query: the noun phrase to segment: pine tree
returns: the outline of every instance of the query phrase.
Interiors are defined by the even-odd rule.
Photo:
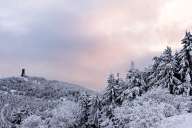
[[[101,103],[101,99],[100,101],[99,96],[95,96],[95,98],[94,96],[91,102],[91,112],[89,113],[91,113],[89,118],[89,122],[92,127],[95,128],[99,128],[100,127],[99,124],[99,119],[101,115],[100,116],[102,107]]]
[[[153,88],[154,87],[156,82],[158,81],[158,77],[157,77],[160,72],[158,67],[160,66],[162,60],[161,57],[154,57],[153,60],[153,66],[152,64],[151,69],[150,67],[148,73],[149,71],[148,76],[148,77],[146,81],[147,81],[147,84],[148,88]]]
[[[141,93],[143,93],[146,89],[146,82],[144,81],[143,74],[142,72],[135,68],[134,63],[132,62],[130,70],[128,71],[126,79],[129,84],[128,88],[139,88],[139,94],[137,95],[141,95]]]
[[[115,100],[116,104],[118,105],[122,105],[123,100],[123,96],[122,98],[121,95],[125,89],[126,85],[124,80],[121,78],[120,79],[120,75],[121,74],[117,73],[116,86],[116,96],[117,96]]]
[[[188,75],[190,76],[190,80],[191,82],[192,74],[191,72],[192,68],[192,36],[190,32],[186,32],[186,34],[183,40],[182,39],[183,49],[180,51],[179,56],[181,59],[180,63],[181,63],[180,75],[181,74],[182,81],[187,81],[186,76]]]
[[[141,96],[141,94],[145,92],[147,88],[146,83],[143,77],[143,73],[139,71],[139,70],[135,68],[133,61],[131,64],[131,67],[128,72],[126,77],[125,82],[122,82],[122,90],[123,90],[120,95],[119,95],[117,99],[121,99],[121,101],[125,100],[126,99],[131,100],[135,98],[137,96]]]
[[[99,123],[100,125],[104,123],[105,125],[105,123],[110,124],[110,126],[116,123],[117,120],[114,120],[115,119],[114,114],[114,108],[120,105],[121,105],[122,101],[120,98],[118,98],[123,91],[124,82],[120,77],[118,73],[116,79],[113,74],[111,74],[108,79],[108,85],[104,92],[102,102],[102,108],[100,112],[101,113],[99,119]],[[101,126],[101,128],[103,127],[105,126]],[[113,120],[116,122],[111,121]]]
[[[187,88],[188,86],[188,95],[192,95],[192,85],[191,87],[192,83],[192,36],[190,32],[186,32],[186,34],[183,40],[182,41],[183,47],[181,51],[179,52],[180,64],[180,68],[179,72],[181,79],[182,82],[188,85]]]
[[[116,104],[116,98],[117,98],[119,94],[118,95],[119,90],[119,86],[118,85],[119,81],[116,79],[115,78],[113,74],[111,74],[108,79],[108,85],[104,93],[103,98],[103,104],[106,105],[111,105],[115,106]]]
[[[80,115],[79,119],[80,117],[79,124],[82,128],[83,127],[87,127],[85,128],[89,127],[89,123],[88,122],[90,114],[91,102],[91,97],[87,94],[85,94],[81,96],[80,99],[79,103],[80,105]]]
[[[173,61],[174,59],[172,55],[172,51],[170,47],[167,47],[164,51],[162,55],[161,56],[161,62],[157,68],[158,73],[159,72],[155,79],[157,80],[155,84],[155,85],[160,86],[164,88],[168,88],[171,94],[174,94],[177,88],[181,83],[179,79],[175,77],[175,70],[174,72],[175,66],[173,62],[175,61]]]
[[[155,85],[159,86],[168,87],[167,84],[170,84],[165,82],[168,81],[169,75],[173,75],[169,73],[169,70],[172,74],[172,70],[171,70],[173,67],[172,59],[173,59],[172,55],[172,51],[170,47],[167,47],[161,55],[160,57],[161,61],[156,70],[158,71],[156,72],[158,72],[156,76],[155,76],[157,81],[156,81]],[[174,73],[173,74],[174,76]],[[168,78],[165,78],[166,77]]]
[[[176,51],[173,57],[173,61],[174,69],[175,77],[179,79],[180,81],[181,79],[181,75],[180,77],[179,71],[181,67],[180,68],[180,63],[181,59],[179,57],[179,53],[180,52]]]

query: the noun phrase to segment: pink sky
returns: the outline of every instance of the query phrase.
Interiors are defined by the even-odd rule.
[[[30,0],[26,1],[22,0],[15,1],[11,0],[1,1],[0,10],[0,57],[1,61],[0,66],[0,76],[4,77],[17,75],[21,67],[26,67],[29,75],[43,76],[49,79],[57,79],[82,85],[89,88],[98,90],[104,88],[106,79],[108,74],[117,72],[124,73],[128,70],[130,61],[135,61],[137,67],[141,68],[151,63],[152,56],[158,55],[167,45],[176,50],[180,47],[180,41],[183,37],[186,30],[191,30],[192,24],[192,18],[191,9],[192,1],[190,0],[133,0],[73,0]]]

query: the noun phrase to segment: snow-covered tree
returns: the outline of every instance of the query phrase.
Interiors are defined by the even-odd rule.
[[[89,123],[92,127],[99,128],[100,124],[99,125],[101,111],[102,107],[100,98],[98,97],[100,96],[96,96],[92,98],[91,105],[90,114],[89,119]]]
[[[160,71],[159,72],[158,68],[161,63],[161,57],[157,57],[157,56],[153,58],[153,62],[152,66],[148,69],[147,74],[146,73],[147,77],[146,80],[148,88],[153,88],[153,87],[158,80],[158,78],[157,77]]]
[[[80,99],[79,103],[80,105],[80,114],[79,117],[80,115],[79,119],[80,117],[79,121],[80,119],[79,124],[81,127],[88,127],[89,125],[89,121],[88,123],[90,115],[91,103],[91,97],[87,94],[85,94],[81,96]]]
[[[127,88],[125,89],[133,90],[137,90],[137,92],[132,95],[139,95],[139,96],[144,92],[145,92],[147,85],[146,87],[146,82],[144,81],[143,74],[142,72],[135,68],[134,64],[132,61],[131,67],[127,74],[126,80]]]
[[[180,64],[181,58],[179,58],[179,52],[177,50],[173,56],[173,63],[175,67],[175,69],[174,69],[176,73],[178,73],[180,68]]]
[[[190,32],[186,32],[186,34],[183,40],[182,39],[183,49],[180,51],[179,56],[181,60],[180,63],[181,68],[179,72],[181,76],[181,78],[183,82],[188,81],[190,81],[192,84],[192,36]],[[188,77],[186,76],[189,76],[189,79],[187,79]]]
[[[180,64],[181,58],[179,57],[179,53],[177,50],[173,56],[173,62],[172,62],[174,66],[174,75],[177,79],[181,80],[181,75],[179,73],[180,67],[181,69]]]
[[[106,105],[111,105],[115,106],[117,103],[118,105],[117,98],[120,94],[119,89],[120,91],[119,81],[120,83],[119,79],[116,79],[113,74],[111,74],[108,79],[108,85],[105,90],[103,96],[103,104]]]
[[[158,68],[159,74],[157,76],[157,82],[155,84],[158,86],[160,86],[164,88],[168,88],[171,94],[175,94],[174,93],[177,88],[181,83],[181,82],[177,77],[176,79],[174,71],[175,67],[175,66],[173,62],[174,62],[173,60],[172,51],[170,47],[167,47],[164,51],[162,55],[161,56],[161,63],[158,67],[157,70]]]
[[[151,70],[152,73],[151,74],[153,75],[149,76],[153,78],[152,79],[155,77],[157,77],[161,71],[162,65],[164,65],[166,63],[170,62],[172,58],[172,53],[171,48],[167,47],[168,48],[164,50],[162,54],[158,57],[155,57],[153,58],[154,62],[152,66],[152,72]],[[157,78],[156,81],[158,81]]]
[[[134,63],[132,61],[131,66],[131,68],[129,70],[125,79],[125,81],[121,81],[120,84],[121,82],[120,86],[121,85],[120,87],[121,91],[119,92],[121,92],[119,96],[118,95],[117,99],[122,102],[121,103],[125,100],[128,99],[126,100],[131,100],[135,98],[137,96],[141,96],[141,94],[145,92],[147,90],[147,86],[145,81],[143,77],[143,72],[140,71],[134,67]]]
[[[180,67],[179,72],[181,80],[183,83],[183,87],[181,87],[186,94],[187,93],[187,95],[192,95],[192,85],[191,87],[192,83],[192,36],[190,32],[186,32],[184,39],[182,41],[183,47],[179,53],[178,57],[180,60],[180,65],[179,65]],[[187,92],[186,92],[185,91],[184,86],[186,87],[187,84]]]

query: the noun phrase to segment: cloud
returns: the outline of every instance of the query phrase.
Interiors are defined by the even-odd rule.
[[[85,85],[87,87],[97,89],[104,88],[104,84],[109,73],[118,72],[124,72],[128,70],[129,64],[132,60],[136,61],[136,65],[140,68],[149,63],[153,55],[157,55],[168,45],[176,49],[180,47],[180,41],[186,29],[191,28],[191,16],[188,12],[191,4],[190,0],[184,0],[184,2],[179,0],[147,0],[143,1],[139,0],[122,0],[118,1],[114,0],[78,0],[26,0],[28,1],[20,0],[15,1],[13,0],[0,1],[0,58],[2,62],[0,65],[0,72],[3,76],[7,76],[11,74],[17,74],[18,68],[25,67],[29,70],[29,74],[34,75],[38,75],[47,77],[51,79],[57,79]]]

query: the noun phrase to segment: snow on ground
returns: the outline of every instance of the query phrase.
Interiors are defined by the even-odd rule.
[[[40,115],[41,114],[36,115],[32,115],[28,117],[22,122],[21,127],[22,128],[49,128],[47,127],[54,128],[73,128],[73,124],[75,124],[76,119],[76,115],[77,115],[79,111],[78,104],[74,102],[67,100],[65,100],[53,109],[45,112]]]
[[[192,128],[192,114],[182,114],[184,115],[179,115],[171,117],[165,118],[167,119],[162,120],[158,128]]]
[[[188,97],[176,95],[172,95],[165,89],[157,88],[149,91],[140,97],[137,97],[135,100],[131,101],[125,101],[121,107],[117,107],[114,111],[115,116],[124,124],[126,128],[158,128],[159,125],[161,121],[166,119],[172,117],[189,113],[192,111],[192,106],[191,108],[192,103],[191,99],[192,97]],[[180,128],[180,127],[163,127],[163,126],[159,128]],[[177,126],[174,124],[173,122],[174,126]],[[181,128],[185,128],[186,127],[182,127]],[[192,128],[192,124],[191,127],[189,128]],[[191,120],[192,122],[192,117]]]

